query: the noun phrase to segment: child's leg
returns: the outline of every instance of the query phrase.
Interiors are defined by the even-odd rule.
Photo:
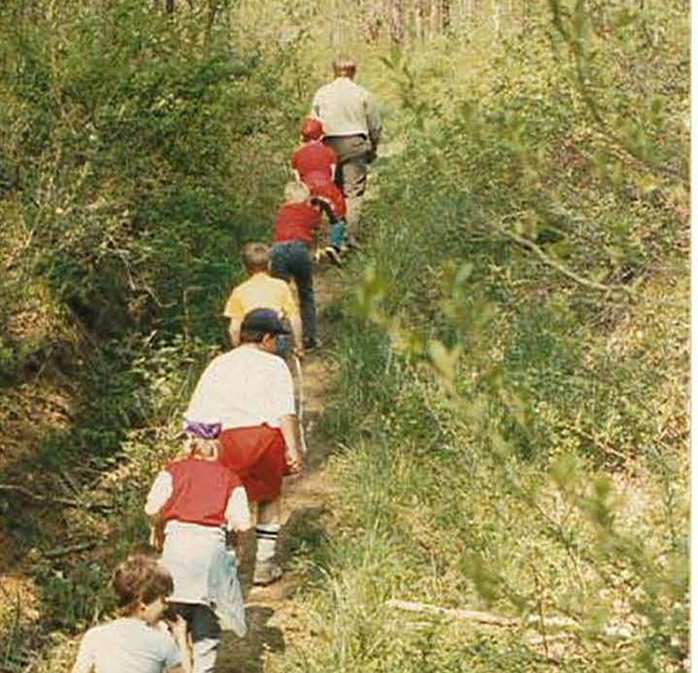
[[[254,584],[267,584],[272,582],[281,575],[280,568],[273,562],[276,554],[280,525],[281,508],[280,503],[280,497],[275,500],[258,504],[259,517],[256,527],[256,539],[257,545],[255,563],[255,572],[253,580]]]
[[[191,630],[193,659],[193,673],[214,673],[220,641],[221,631],[219,622],[213,610],[205,605],[192,605],[190,626]]]
[[[344,244],[346,224],[344,218],[338,218],[330,225],[330,234],[329,238],[331,246],[337,250],[341,250]]]

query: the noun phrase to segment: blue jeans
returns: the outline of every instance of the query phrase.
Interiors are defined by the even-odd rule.
[[[329,237],[330,245],[337,249],[341,249],[344,243],[345,231],[345,220],[342,218],[337,220],[330,225],[330,233]]]
[[[287,281],[294,279],[296,286],[299,300],[303,339],[304,344],[315,341],[316,337],[316,310],[314,296],[312,269],[312,262],[307,244],[298,240],[274,243],[271,250],[270,263],[271,274]]]

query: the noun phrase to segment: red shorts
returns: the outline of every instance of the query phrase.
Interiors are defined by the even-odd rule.
[[[285,444],[281,431],[263,424],[262,426],[235,428],[223,430],[220,437],[221,447],[220,461],[238,476],[243,483],[249,500],[255,502],[268,502],[280,496],[283,475],[288,474],[288,468],[285,458]]]

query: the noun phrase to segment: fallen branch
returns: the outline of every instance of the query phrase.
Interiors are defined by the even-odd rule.
[[[23,486],[12,484],[0,484],[0,494],[4,492],[9,493],[16,493],[26,497],[36,502],[61,505],[67,507],[78,509],[84,509],[94,511],[111,511],[111,506],[94,503],[85,503],[72,499],[59,496],[46,496],[38,494]]]
[[[507,617],[484,611],[448,608],[417,602],[392,599],[386,602],[386,606],[407,611],[423,613],[442,614],[451,618],[505,627],[535,625],[542,625],[547,628],[579,628],[579,624],[573,619],[565,617],[547,617],[541,618],[533,615],[524,619]]]
[[[40,552],[40,555],[45,558],[52,559],[58,558],[72,554],[89,550],[97,546],[98,542],[97,540],[87,542],[74,544]]]
[[[572,618],[561,616],[548,616],[530,615],[524,618],[507,617],[488,612],[473,610],[449,608],[418,602],[392,599],[385,602],[386,606],[412,612],[435,614],[440,614],[455,619],[470,621],[502,627],[513,627],[520,626],[532,628],[557,629],[564,631],[577,630],[581,629],[579,622]],[[633,628],[624,624],[616,626],[607,626],[602,629],[602,636],[623,639],[633,638]],[[545,641],[550,642],[553,637],[543,634],[542,636],[529,639],[531,644],[538,644]],[[562,639],[573,634],[566,633],[553,638]]]
[[[410,601],[404,601],[395,599],[391,599],[386,602],[387,607],[395,608],[411,612],[436,614],[440,614],[457,619],[471,621],[499,626],[512,626],[516,624],[516,620],[487,612],[472,610],[448,608]]]

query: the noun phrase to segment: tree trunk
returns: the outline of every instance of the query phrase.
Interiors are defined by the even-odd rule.
[[[393,44],[400,47],[404,44],[404,9],[403,0],[391,0],[390,5],[390,37]]]

